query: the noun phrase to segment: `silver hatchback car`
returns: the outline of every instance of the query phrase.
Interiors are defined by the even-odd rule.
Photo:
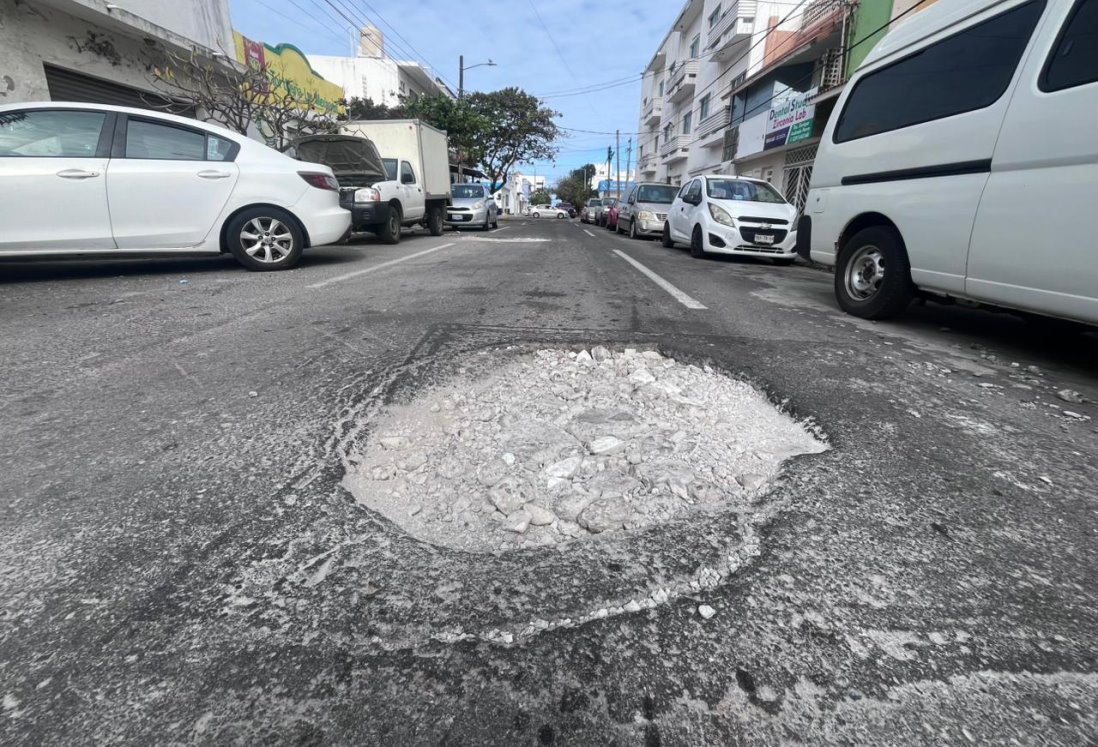
[[[664,183],[652,182],[641,182],[632,188],[627,196],[619,205],[618,221],[616,231],[620,233],[627,232],[631,238],[650,237],[661,236],[672,203],[677,195],[678,187]]]
[[[447,224],[453,227],[477,227],[485,230],[498,227],[498,207],[487,187],[480,184],[452,184],[451,195],[451,205],[447,207]]]

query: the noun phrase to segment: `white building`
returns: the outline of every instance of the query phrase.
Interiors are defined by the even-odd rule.
[[[406,98],[419,95],[444,95],[454,98],[454,93],[433,73],[416,62],[397,60],[386,56],[383,33],[374,26],[366,26],[360,32],[359,54],[354,57],[324,56],[309,55],[309,60],[315,70],[326,79],[343,87],[347,98],[371,99],[374,103],[392,107],[400,104]]]
[[[0,0],[0,104],[29,101],[62,100],[147,107],[157,91],[151,71],[161,58],[159,53],[166,50],[185,55],[194,49],[209,59],[233,59],[234,42],[227,0],[143,0],[137,2],[94,0]]]
[[[623,184],[634,181],[636,172],[632,169],[627,170],[623,169],[619,170],[616,158],[609,169],[606,163],[594,164],[595,170],[590,180],[590,188],[593,190],[600,190],[608,181],[612,184],[616,181],[623,183]]]
[[[499,191],[495,193],[494,198],[501,211],[506,214],[522,214],[528,206],[530,197],[535,190],[547,188],[546,176],[531,176],[518,172],[513,172],[508,181]]]
[[[911,10],[934,2],[907,0],[767,0],[687,0],[644,72],[638,146],[638,178],[677,184],[704,173],[733,173],[762,178],[774,184],[792,202],[803,208],[820,135],[849,74],[887,26]]]

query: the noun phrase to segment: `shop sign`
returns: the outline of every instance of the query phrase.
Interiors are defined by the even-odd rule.
[[[817,87],[808,91],[790,96],[776,102],[769,111],[764,144],[764,149],[771,149],[797,143],[809,139],[812,135],[815,106],[808,103],[818,92]]]

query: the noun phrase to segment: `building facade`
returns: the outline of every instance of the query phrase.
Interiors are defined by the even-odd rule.
[[[702,173],[735,173],[768,180],[799,208],[804,206],[819,137],[847,79],[893,21],[929,4],[935,0],[822,0],[769,2],[764,0],[688,0],[646,68],[643,78],[639,124],[638,179],[678,184]]]
[[[0,0],[0,104],[30,101],[65,100],[144,107],[159,100],[153,71],[164,51],[180,54],[197,53],[209,59],[232,63],[234,42],[227,0],[150,0],[130,5],[134,10],[101,0]]]
[[[358,55],[351,57],[327,56],[310,56],[310,61],[319,74],[340,86],[344,91],[346,98],[371,99],[374,103],[392,107],[396,106],[409,97],[427,95],[444,95],[454,98],[454,93],[436,76],[429,70],[416,62],[396,60],[386,55],[383,32],[372,26],[366,26],[360,32]]]

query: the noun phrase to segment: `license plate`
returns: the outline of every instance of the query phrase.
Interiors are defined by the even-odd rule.
[[[460,222],[469,220],[471,216],[459,214],[451,214],[449,218],[451,222]]]
[[[755,243],[762,244],[772,245],[775,240],[775,235],[759,234],[755,234]]]

